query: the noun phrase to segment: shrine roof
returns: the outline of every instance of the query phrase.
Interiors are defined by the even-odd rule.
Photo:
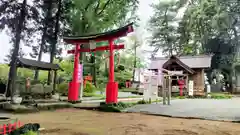
[[[127,25],[117,29],[109,31],[102,33],[94,34],[79,36],[64,36],[63,39],[66,43],[87,43],[92,40],[97,41],[102,41],[107,40],[111,38],[119,38],[127,35],[128,33],[133,32],[133,23],[131,23]]]
[[[191,74],[195,73],[194,72],[194,70],[192,69],[180,60],[175,56],[171,56],[170,59],[169,59],[163,64],[162,68],[167,68],[168,65],[172,64],[172,62],[175,62],[180,66]]]
[[[32,69],[37,70],[35,69],[42,70],[49,70],[47,71],[54,70],[63,70],[58,64],[54,64],[45,62],[39,61],[28,59],[22,58],[18,58],[17,61],[17,67],[28,68],[28,69]]]
[[[177,57],[179,60],[189,67],[193,69],[194,68],[209,68],[211,67],[211,63],[212,57],[211,55],[199,55],[195,56],[183,56]],[[151,61],[149,69],[157,69],[162,68],[163,64],[168,61],[170,57],[157,57],[152,59],[151,60]]]

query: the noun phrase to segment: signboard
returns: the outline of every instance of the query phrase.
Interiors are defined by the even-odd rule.
[[[189,82],[189,94],[188,92],[189,96],[193,96],[193,89],[194,91],[193,85],[193,81],[191,79]]]
[[[81,81],[83,77],[82,78],[83,74],[83,68],[82,64],[78,64],[80,65],[77,67],[79,67],[78,74],[78,81]]]
[[[158,72],[158,85],[162,86],[163,81],[161,80],[163,80],[163,76],[162,69],[159,69]]]
[[[157,75],[153,72],[147,72],[149,71],[145,72],[144,77],[144,83],[143,81],[144,87],[144,93],[143,91],[144,100],[150,100],[148,99],[155,100],[156,100],[157,96],[158,86],[158,75]]]
[[[92,40],[89,42],[90,46],[91,51],[92,49],[96,49],[96,42],[93,40]]]
[[[169,71],[170,74],[175,75],[182,75],[183,73],[183,71]]]

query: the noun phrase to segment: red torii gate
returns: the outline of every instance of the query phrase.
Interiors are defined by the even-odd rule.
[[[131,23],[127,25],[118,29],[99,34],[82,36],[67,36],[63,37],[63,40],[67,43],[76,45],[75,46],[75,50],[69,50],[68,53],[74,53],[74,68],[72,82],[70,82],[70,86],[68,92],[68,101],[78,101],[79,93],[79,88],[80,84],[78,79],[79,61],[79,56],[80,56],[79,52],[89,52],[100,51],[109,50],[109,77],[108,82],[106,88],[106,102],[107,104],[112,103],[117,103],[118,91],[118,83],[114,81],[114,49],[124,49],[124,45],[114,45],[114,40],[118,38],[126,36],[128,33],[133,32],[133,23]],[[110,46],[105,46],[97,47],[93,49],[90,48],[80,49],[80,44],[89,43],[90,43],[90,41],[100,42],[101,41],[108,41],[109,45]]]

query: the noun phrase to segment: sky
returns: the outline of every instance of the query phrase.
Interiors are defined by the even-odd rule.
[[[138,31],[139,32],[141,32],[141,38],[143,38],[143,41],[147,41],[144,39],[150,36],[150,34],[146,29],[147,23],[150,17],[153,13],[153,10],[150,5],[157,0],[140,0],[139,8],[137,14],[139,15],[140,19],[140,27]],[[9,51],[12,46],[13,45],[9,43],[9,38],[6,34],[5,32],[1,32],[0,35],[1,44],[0,45],[1,47],[0,52],[0,63],[3,63],[4,61],[5,56],[9,53]],[[48,54],[44,54],[42,60],[47,62],[49,61],[49,57]],[[148,50],[151,49],[147,47],[147,42],[144,42],[141,50],[144,49],[144,50]],[[28,48],[25,47],[23,48],[24,52],[28,52],[32,49]],[[66,56],[66,53],[62,54],[65,55],[62,57]],[[31,58],[28,56],[26,56],[26,58]],[[143,54],[146,55],[148,54]]]

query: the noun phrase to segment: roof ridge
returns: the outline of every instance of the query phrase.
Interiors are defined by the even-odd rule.
[[[210,57],[213,55],[209,55],[203,54],[205,55],[188,55],[178,56],[175,57],[179,58],[193,58],[194,56],[194,58],[198,57],[196,58],[206,57]],[[171,57],[172,56],[167,56],[163,57],[156,57],[151,60],[153,60],[158,59],[156,60],[163,59],[167,59]]]

